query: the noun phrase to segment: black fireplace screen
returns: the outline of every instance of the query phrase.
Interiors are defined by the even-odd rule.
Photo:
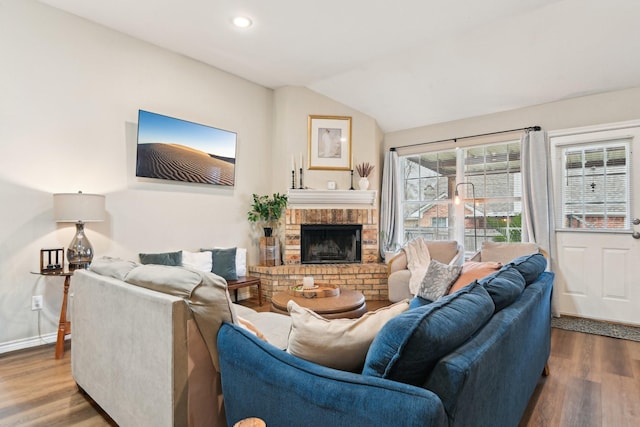
[[[361,243],[362,225],[301,225],[301,263],[306,264],[331,263],[361,263]]]

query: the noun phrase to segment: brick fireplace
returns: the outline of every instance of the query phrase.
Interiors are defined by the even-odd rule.
[[[249,268],[250,273],[261,278],[263,292],[266,299],[270,300],[273,293],[286,291],[295,286],[300,284],[303,276],[314,276],[315,281],[338,285],[344,289],[356,290],[362,292],[367,300],[386,300],[388,296],[386,265],[379,262],[378,239],[378,211],[374,206],[375,192],[353,191],[327,191],[295,190],[295,196],[308,198],[320,193],[322,202],[313,201],[313,206],[308,204],[308,199],[300,206],[296,206],[296,197],[290,197],[290,205],[285,214],[285,224],[283,250],[283,265],[274,267],[254,266]],[[331,224],[362,225],[361,254],[362,263],[336,264],[301,264],[301,228],[302,224],[309,225]],[[340,207],[336,205],[356,202],[372,193],[374,198],[368,198],[359,206]],[[323,199],[325,193],[329,200]]]
[[[379,259],[378,254],[378,241],[377,208],[352,209],[328,208],[323,209],[289,208],[286,212],[285,219],[285,230],[284,265],[300,264],[301,260],[300,246],[301,242],[300,232],[302,224],[309,225],[327,224],[362,225],[362,264],[377,263]]]

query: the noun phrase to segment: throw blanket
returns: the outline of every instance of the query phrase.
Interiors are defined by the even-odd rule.
[[[416,295],[422,280],[426,273],[431,260],[429,250],[425,240],[422,238],[416,238],[407,243],[403,249],[407,257],[407,268],[411,273],[410,277],[409,288],[412,295]]]

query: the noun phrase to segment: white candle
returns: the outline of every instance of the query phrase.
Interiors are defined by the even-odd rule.
[[[300,154],[300,167],[302,170],[303,166],[303,157],[301,152]]]
[[[291,160],[292,170],[296,171],[295,170],[295,164],[294,157],[292,154]]]

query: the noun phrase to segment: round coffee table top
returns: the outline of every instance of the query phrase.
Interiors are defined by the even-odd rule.
[[[298,305],[312,310],[323,317],[332,318],[354,318],[362,316],[366,311],[366,305],[364,296],[361,292],[348,290],[341,290],[339,295],[319,298],[313,297],[295,296],[288,292],[275,293],[272,297],[272,305],[271,310],[279,313],[288,314],[287,305],[289,300],[295,301]]]

